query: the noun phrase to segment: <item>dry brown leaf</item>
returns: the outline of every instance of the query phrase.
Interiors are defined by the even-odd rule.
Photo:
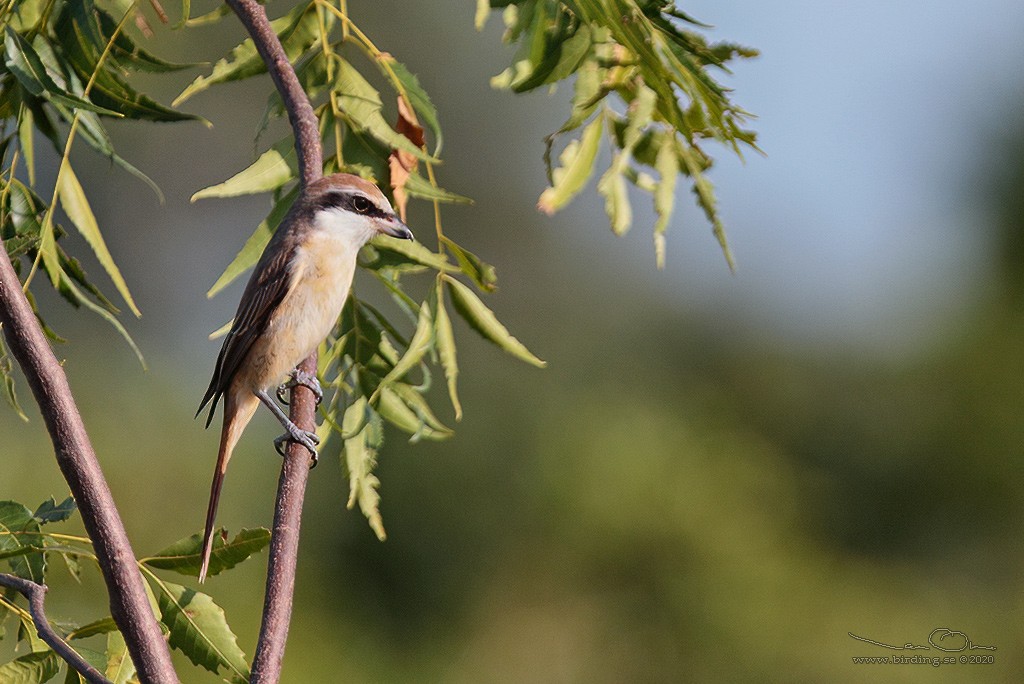
[[[406,208],[408,201],[408,196],[404,189],[409,176],[417,167],[417,160],[415,156],[405,151],[393,149],[389,157],[390,181],[396,208],[401,219],[406,221]],[[408,138],[415,146],[422,148],[425,144],[424,130],[419,124],[414,111],[407,104],[405,99],[401,95],[398,99],[398,107],[399,115],[396,127],[396,131]]]

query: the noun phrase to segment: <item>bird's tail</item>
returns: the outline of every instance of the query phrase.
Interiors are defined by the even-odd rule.
[[[208,571],[214,539],[214,525],[224,478],[232,453],[243,431],[258,407],[258,400],[252,393],[240,401],[229,394],[226,399],[224,409],[224,421],[216,466],[212,483],[205,526],[201,566],[199,576],[199,582],[204,583]]]

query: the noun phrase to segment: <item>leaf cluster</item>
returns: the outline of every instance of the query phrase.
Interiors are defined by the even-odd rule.
[[[138,561],[151,604],[172,647],[182,652],[191,662],[231,682],[248,682],[248,662],[227,622],[224,611],[207,595],[163,578],[156,570],[168,571],[189,577],[198,576],[202,546],[202,536],[196,533]],[[0,501],[0,568],[17,576],[44,585],[53,559],[59,558],[69,575],[79,582],[84,566],[99,565],[88,538],[50,531],[50,524],[66,521],[77,509],[71,497],[59,503],[50,498],[33,511],[14,501]],[[38,638],[33,621],[20,596],[9,589],[0,595],[0,639],[7,637],[6,626],[14,621],[16,644],[28,652],[0,666],[0,682],[43,683],[58,675],[63,664],[58,655]],[[60,634],[81,656],[116,684],[138,681],[122,635],[110,615],[86,622],[52,621]],[[243,529],[230,541],[222,529],[216,534],[209,575],[214,575],[237,566],[270,544],[270,532],[264,528]],[[68,667],[63,682],[73,684],[86,681],[75,671]]]
[[[128,79],[133,72],[173,72],[191,65],[169,63],[140,48],[123,28],[136,14],[133,2],[86,0],[20,0],[0,3],[0,31],[4,43],[0,73],[0,235],[35,309],[30,287],[37,273],[42,271],[51,285],[72,305],[85,307],[104,318],[124,337],[141,360],[141,354],[116,316],[121,312],[87,275],[76,257],[67,253],[59,241],[71,230],[77,231],[85,240],[127,306],[136,315],[140,314],[126,283],[107,246],[92,207],[72,164],[72,152],[79,141],[150,186],[160,196],[159,190],[149,178],[116,152],[104,123],[115,118],[169,122],[199,118],[162,105],[132,87]],[[50,144],[60,159],[55,186],[48,196],[40,193],[36,183],[36,142]],[[21,415],[4,350],[0,347],[0,370],[7,398]],[[47,334],[54,342],[60,339],[35,310]]]
[[[717,208],[713,187],[705,174],[713,161],[702,147],[704,140],[716,140],[741,155],[741,145],[756,149],[754,133],[743,127],[751,115],[730,102],[729,91],[712,77],[713,69],[727,74],[730,60],[757,56],[756,50],[730,43],[711,43],[695,28],[708,28],[665,0],[478,0],[477,25],[481,28],[493,8],[501,8],[505,26],[504,41],[518,45],[512,65],[492,79],[492,86],[521,93],[573,79],[572,112],[561,128],[547,138],[546,160],[549,186],[540,196],[538,208],[550,215],[567,205],[585,186],[594,172],[600,144],[605,139],[612,153],[611,163],[597,183],[613,232],[622,235],[632,226],[632,210],[628,190],[629,184],[651,194],[657,216],[654,233],[657,264],[663,268],[665,255],[664,235],[673,213],[676,178],[681,173],[689,177],[698,203],[710,223],[731,268],[733,261]],[[555,142],[568,134],[569,140],[553,162]]]
[[[433,204],[435,236],[433,249],[422,242],[405,242],[382,236],[373,240],[360,254],[359,265],[377,281],[394,302],[398,315],[390,317],[353,292],[333,333],[321,349],[319,375],[326,392],[320,436],[322,444],[337,438],[343,447],[343,464],[350,478],[350,507],[359,506],[380,538],[386,536],[379,511],[379,483],[373,472],[387,422],[415,439],[445,439],[453,433],[427,401],[436,369],[442,373],[456,421],[463,413],[457,390],[458,361],[452,316],[461,317],[477,332],[509,353],[535,366],[545,365],[508,331],[479,295],[496,289],[495,268],[444,234],[439,205],[471,201],[439,186],[435,176],[443,141],[438,112],[417,77],[391,54],[378,48],[350,17],[343,3],[315,0],[301,3],[272,24],[319,119],[324,146],[324,173],[347,172],[366,178],[390,194],[396,209],[404,218],[411,199]],[[290,136],[271,144],[252,164],[225,181],[196,192],[193,200],[273,192],[272,209],[208,293],[211,297],[253,266],[296,197],[296,156]],[[196,78],[175,100],[176,105],[215,85],[247,78],[266,72],[250,38],[245,40],[214,64],[209,73]],[[256,139],[273,118],[285,115],[279,94],[269,96]],[[214,21],[221,15],[215,13],[191,21]],[[384,94],[371,81],[371,76],[385,85]]]

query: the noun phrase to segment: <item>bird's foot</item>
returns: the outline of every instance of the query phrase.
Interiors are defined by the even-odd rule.
[[[277,388],[276,393],[278,400],[283,404],[288,405],[290,401],[286,397],[286,392],[290,398],[290,390],[295,387],[301,385],[306,387],[312,391],[315,397],[316,405],[319,406],[323,399],[323,390],[315,374],[310,374],[298,369],[293,369],[290,374],[289,380]]]
[[[317,445],[319,445],[320,441],[316,433],[303,430],[290,421],[285,426],[287,432],[274,439],[274,447],[283,458],[286,454],[286,444],[289,442],[295,442],[300,444],[306,448],[311,454],[311,469],[315,467],[318,463],[318,454]]]

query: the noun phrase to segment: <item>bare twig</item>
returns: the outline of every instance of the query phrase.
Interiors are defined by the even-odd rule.
[[[5,573],[0,573],[0,585],[14,589],[23,595],[28,601],[30,613],[39,636],[55,652],[73,668],[93,684],[113,684],[91,665],[56,632],[49,623],[45,614],[44,602],[47,586]]]
[[[269,557],[265,600],[261,629],[250,677],[251,684],[275,684],[279,681],[292,608],[302,509],[310,462],[309,454],[303,445],[292,442],[289,447],[280,475]],[[322,151],[317,117],[273,29],[262,5],[253,0],[226,0],[249,32],[282,98],[294,133],[301,183],[304,187],[322,176]],[[315,431],[315,399],[311,390],[300,385],[292,388],[290,400],[290,419],[303,430]],[[317,372],[317,352],[299,364],[299,369],[311,374]]]
[[[10,349],[23,371],[39,406],[53,443],[58,464],[80,510],[85,528],[93,544],[108,591],[112,616],[122,633],[140,679],[145,684],[177,684],[178,680],[172,665],[168,644],[164,639],[148,600],[129,540],[83,423],[63,370],[53,353],[22,290],[20,282],[6,253],[0,257],[0,321]]]

